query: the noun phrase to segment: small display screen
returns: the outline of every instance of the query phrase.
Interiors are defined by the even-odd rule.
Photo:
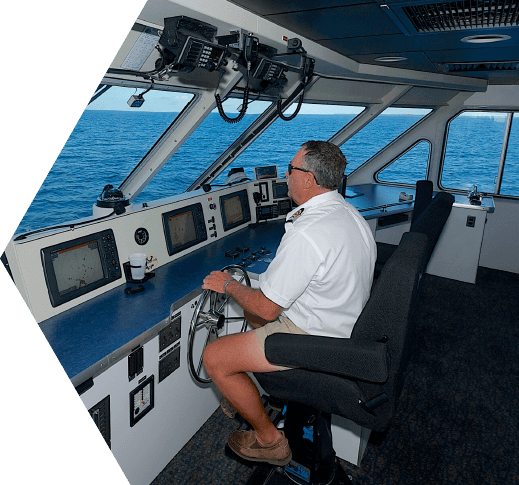
[[[59,294],[63,295],[81,288],[101,280],[105,277],[97,239],[88,242],[66,249],[55,251],[51,253],[51,259],[58,290]]]
[[[289,213],[292,209],[292,204],[290,199],[285,199],[287,200],[282,200],[278,202],[278,209],[279,215],[284,215]]]
[[[260,179],[273,178],[277,178],[278,176],[278,172],[276,164],[271,166],[257,167],[254,168],[256,180]]]
[[[167,222],[170,235],[171,247],[175,249],[190,243],[197,239],[195,223],[192,210],[187,212],[181,213],[176,215],[172,215],[167,218]]]
[[[224,200],[224,212],[227,223],[231,225],[241,222],[243,219],[243,213],[241,201],[240,197],[237,195]]]
[[[251,220],[250,208],[249,205],[247,191],[243,190],[238,192],[220,197],[220,201],[223,224],[225,231],[241,225]]]
[[[207,239],[207,235],[202,205],[198,203],[163,214],[163,223],[168,251],[170,256],[195,245]]]
[[[288,187],[286,182],[281,182],[277,183],[273,183],[272,185],[273,195],[273,199],[284,198],[288,197]]]

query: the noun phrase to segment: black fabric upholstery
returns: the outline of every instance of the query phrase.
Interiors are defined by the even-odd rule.
[[[304,335],[276,334],[267,337],[266,356],[270,362],[279,365],[290,365],[320,372],[326,372],[348,377],[382,383],[388,379],[389,362],[385,343],[355,339],[340,339],[336,338]]]
[[[411,223],[415,221],[425,210],[430,203],[431,203],[433,191],[433,185],[431,181],[427,180],[420,180],[416,182],[416,189],[414,206],[411,219]],[[377,242],[377,257],[375,269],[375,275],[378,276],[384,265],[392,255],[396,249],[398,245]]]
[[[446,192],[439,192],[433,199],[422,214],[411,224],[410,232],[422,233],[427,235],[428,242],[427,253],[427,261],[429,260],[445,224],[450,214],[455,199],[453,195]]]
[[[256,378],[265,391],[279,398],[297,402],[348,418],[362,426],[379,431],[386,429],[390,422],[403,381],[402,373],[410,353],[412,331],[411,318],[416,302],[418,284],[424,268],[428,237],[420,233],[405,233],[396,251],[384,267],[367,303],[356,323],[350,339],[333,339],[333,346],[329,351],[330,367],[326,366],[326,373],[302,368],[270,373],[255,373]],[[322,339],[322,337],[287,335],[280,337],[274,334],[266,340],[266,354],[269,360],[281,361],[286,365],[304,366],[306,360],[316,368],[316,360],[321,364],[326,358],[325,340],[321,340],[322,346],[318,351],[310,352],[309,345],[300,346],[303,339]],[[372,374],[378,376],[380,369],[358,370],[380,362],[379,348],[383,350],[389,360],[389,371],[385,382],[370,381],[366,376]],[[371,410],[366,408],[367,403],[383,394],[388,398],[386,402]],[[363,360],[360,342],[374,344],[368,345],[367,360]],[[340,376],[350,373],[352,369],[357,369],[358,374],[364,376],[356,379]],[[288,352],[284,347],[291,340],[295,341]],[[342,343],[345,351],[337,351]],[[357,347],[351,341],[360,341]],[[356,350],[349,355],[348,348]]]
[[[390,422],[405,379],[405,368],[412,352],[412,345],[414,333],[411,320],[417,304],[419,283],[427,261],[426,256],[428,245],[427,236],[420,233],[404,233],[397,250],[384,267],[372,291],[369,302],[361,314],[353,330],[351,339],[377,340],[387,336],[387,349],[391,359],[391,370],[388,380],[381,386],[367,382],[359,382],[359,386],[369,399],[376,397],[381,391],[389,397],[389,401],[375,410],[378,417],[377,423],[372,429],[379,431],[386,429]]]
[[[412,215],[412,222],[418,218],[422,214],[426,208],[430,203],[432,199],[433,189],[433,185],[432,181],[426,180],[420,180],[416,182],[416,189],[414,207]]]

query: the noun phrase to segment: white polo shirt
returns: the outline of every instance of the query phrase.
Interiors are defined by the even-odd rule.
[[[289,213],[285,225],[285,232],[273,260],[266,271],[260,275],[260,289],[267,298],[284,308],[283,314],[296,325],[310,334],[335,337],[350,337],[352,329],[370,294],[376,257],[376,245],[369,226],[357,210],[335,190],[314,197]]]

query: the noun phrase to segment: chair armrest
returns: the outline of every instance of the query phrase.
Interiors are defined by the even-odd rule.
[[[356,339],[277,333],[267,337],[265,344],[265,351],[267,359],[272,363],[277,365],[297,367],[320,372],[342,375],[351,378],[377,383],[383,383],[388,379],[389,365],[389,356],[385,343]]]

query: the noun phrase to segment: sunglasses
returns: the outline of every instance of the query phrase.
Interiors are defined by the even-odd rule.
[[[290,163],[288,166],[288,174],[291,175],[292,171],[292,170],[296,170],[301,171],[307,173],[312,173],[317,184],[319,185],[314,173],[312,171],[305,169],[293,166]]]

